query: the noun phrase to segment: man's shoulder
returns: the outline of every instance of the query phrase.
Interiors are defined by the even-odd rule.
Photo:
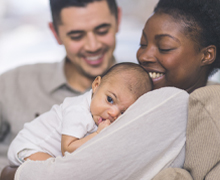
[[[33,64],[23,65],[7,71],[0,75],[0,83],[7,83],[17,82],[21,84],[28,83],[26,82],[41,81],[48,81],[48,79],[50,79],[56,74],[60,71],[60,67],[61,63],[59,62],[54,62],[52,63],[41,63]]]
[[[50,82],[56,77],[61,74],[60,71],[61,71],[60,67],[61,63],[60,62],[57,62],[53,63],[41,63],[25,65],[17,67],[6,72],[0,75],[0,91],[7,90],[13,87],[18,90],[19,89],[33,89],[41,87],[47,87]]]
[[[30,64],[24,65],[11,69],[7,71],[0,75],[3,76],[7,76],[21,74],[25,74],[32,73],[30,74],[37,73],[42,73],[46,72],[51,71],[49,70],[54,71],[56,67],[61,63],[59,62],[55,62],[51,63],[42,63]]]

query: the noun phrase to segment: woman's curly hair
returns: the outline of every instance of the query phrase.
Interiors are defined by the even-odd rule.
[[[220,0],[160,0],[154,10],[154,13],[163,13],[168,14],[180,22],[185,26],[184,32],[193,40],[195,41],[199,49],[207,46],[212,45],[216,46],[217,52],[216,59],[210,66],[209,70],[208,75],[214,74],[220,67]]]

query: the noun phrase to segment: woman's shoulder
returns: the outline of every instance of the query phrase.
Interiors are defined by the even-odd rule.
[[[206,85],[208,86],[213,85],[220,85],[220,83],[215,81],[208,81]]]
[[[220,84],[217,84],[213,85],[208,85],[197,89],[190,94],[190,100],[196,101],[195,100],[200,102],[207,106],[209,105],[213,105],[212,106],[219,102],[220,104]]]

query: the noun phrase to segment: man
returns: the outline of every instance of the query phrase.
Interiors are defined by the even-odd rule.
[[[0,172],[7,163],[7,149],[9,144],[25,123],[32,120],[37,116],[49,110],[55,104],[59,104],[63,101],[65,97],[79,95],[90,89],[92,82],[96,76],[102,74],[115,63],[113,52],[115,48],[115,36],[118,31],[121,15],[120,9],[117,6],[115,0],[50,0],[51,9],[53,21],[49,26],[53,33],[58,43],[64,45],[66,50],[66,57],[62,62],[49,64],[49,63],[22,66],[5,73],[0,76],[0,163]]]

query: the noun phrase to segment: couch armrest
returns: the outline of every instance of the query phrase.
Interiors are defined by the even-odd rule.
[[[0,180],[13,180],[14,178],[15,173],[17,169],[17,167],[7,166],[2,170],[0,177]]]
[[[188,171],[185,170],[180,168],[169,168],[165,169],[158,173],[153,179],[154,180],[193,180],[191,176]]]

